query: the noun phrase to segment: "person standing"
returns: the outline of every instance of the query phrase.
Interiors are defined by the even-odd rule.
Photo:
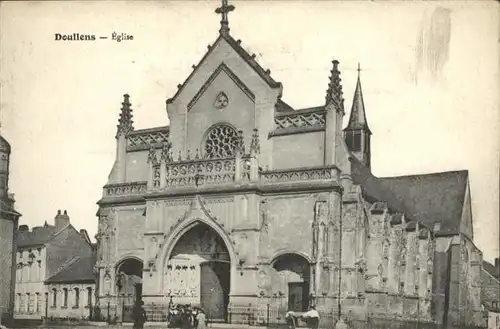
[[[198,309],[198,314],[196,315],[197,329],[207,329],[207,321],[206,316],[203,310],[204,309]]]
[[[146,322],[147,318],[145,309],[143,308],[144,302],[142,301],[138,301],[134,307],[133,316],[134,321],[134,325],[133,328],[136,329],[143,329],[144,327],[144,323]]]

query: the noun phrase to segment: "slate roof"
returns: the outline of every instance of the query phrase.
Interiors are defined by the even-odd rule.
[[[168,99],[166,103],[172,103],[180,94],[184,87],[191,78],[195,73],[197,69],[205,60],[219,42],[223,39],[231,46],[234,50],[271,88],[278,88],[282,86],[280,82],[275,81],[270,75],[270,71],[267,71],[262,68],[259,63],[255,60],[254,56],[250,55],[240,44],[240,40],[237,41],[228,34],[220,34],[216,40],[209,48],[209,49],[194,68],[190,75],[186,79],[179,87],[177,91],[172,98]]]
[[[377,178],[381,187],[394,193],[402,203],[407,215],[426,224],[432,228],[436,222],[440,222],[440,230],[436,233],[447,234],[456,234],[460,231],[460,227],[468,182],[468,171],[451,171],[435,173],[406,176]]]
[[[483,269],[495,278],[499,279],[500,277],[500,268],[494,268],[496,267],[492,264],[486,261],[483,261]]]
[[[0,151],[5,152],[9,154],[11,153],[11,146],[9,142],[2,136],[0,134]]]
[[[96,262],[96,258],[94,256],[90,257],[85,257],[79,258],[73,262],[69,262],[68,266],[64,268],[60,271],[54,275],[48,278],[45,282],[48,283],[65,283],[72,282],[70,283],[80,282],[95,282],[95,276],[93,270],[94,266]]]
[[[381,201],[387,203],[387,207],[392,211],[396,213],[404,213],[407,219],[413,219],[409,215],[400,198],[399,198],[390,190],[383,187],[379,179],[372,174],[368,168],[352,155],[349,159],[351,163],[351,175],[355,184],[360,185],[363,193],[368,202],[374,202]]]
[[[35,227],[30,231],[18,231],[18,238],[17,242],[19,247],[35,246],[42,245],[46,243],[52,239],[56,233],[56,227],[51,225],[45,225],[41,227]]]
[[[380,201],[387,202],[388,208],[394,212],[403,213],[407,219],[420,222],[432,229],[436,221],[441,223],[440,230],[435,233],[446,234],[455,234],[459,232],[468,181],[468,171],[455,171],[416,175],[392,177],[376,177],[353,155],[350,160],[353,180],[355,184],[360,185],[367,200],[373,202]]]

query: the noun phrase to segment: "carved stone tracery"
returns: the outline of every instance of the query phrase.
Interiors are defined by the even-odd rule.
[[[218,125],[211,129],[208,133],[205,142],[205,158],[229,158],[235,156],[235,150],[241,141],[238,133],[235,129],[228,125]]]

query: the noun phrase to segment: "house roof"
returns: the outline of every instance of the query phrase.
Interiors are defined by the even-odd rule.
[[[494,268],[496,267],[492,264],[486,261],[483,261],[483,269],[492,276],[497,279],[499,279],[500,277],[500,267],[498,268]]]
[[[437,221],[441,223],[440,230],[435,233],[448,234],[454,234],[459,233],[468,180],[468,171],[455,171],[396,177],[375,177],[367,167],[352,155],[351,160],[351,172],[354,183],[360,185],[365,196],[372,201],[387,201],[388,208],[395,212],[404,213],[406,218],[410,220],[420,222],[431,229]]]
[[[255,59],[255,56],[250,55],[240,44],[241,42],[240,40],[236,41],[228,34],[220,34],[214,43],[210,46],[208,50],[198,63],[194,68],[190,75],[186,79],[183,83],[179,85],[177,91],[172,98],[168,99],[166,103],[172,103],[180,94],[188,82],[192,77],[195,73],[197,69],[205,60],[213,50],[218,43],[223,39],[230,45],[233,49],[254,71],[272,88],[278,88],[282,86],[280,82],[275,81],[271,76],[269,71],[264,70],[260,65]]]
[[[49,283],[57,283],[90,282],[95,282],[95,277],[93,269],[96,262],[95,256],[79,258],[72,262],[69,262],[67,266],[49,278],[44,282]]]
[[[396,213],[404,213],[407,219],[411,220],[412,218],[408,213],[400,197],[395,195],[391,190],[386,188],[381,184],[380,179],[374,176],[366,166],[355,157],[351,156],[349,159],[351,163],[351,175],[355,184],[360,185],[364,195],[368,200],[373,202],[378,201],[382,201],[387,203],[387,207],[392,211]]]
[[[468,171],[451,171],[435,173],[406,176],[377,178],[381,187],[394,193],[402,203],[408,214],[416,220],[424,223],[431,227],[437,222],[441,223],[439,233],[450,234],[454,234],[459,233],[468,180]]]
[[[55,236],[56,232],[56,227],[51,225],[45,225],[41,227],[34,227],[31,231],[25,230],[27,231],[18,231],[18,236],[17,241],[18,247],[22,247],[42,245],[49,241]]]

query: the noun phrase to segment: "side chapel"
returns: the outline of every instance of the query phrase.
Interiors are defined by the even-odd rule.
[[[120,303],[120,299],[133,300],[141,299],[147,304],[189,303],[201,305],[213,320],[226,321],[231,307],[272,304],[301,312],[313,303],[319,311],[336,311],[361,319],[375,317],[443,323],[481,323],[482,319],[480,296],[480,279],[482,254],[474,244],[468,172],[459,171],[397,177],[376,177],[371,171],[371,130],[368,126],[359,73],[347,128],[342,129],[345,112],[339,62],[334,60],[323,105],[295,110],[282,99],[283,88],[230,33],[227,14],[235,8],[224,0],[216,12],[222,15],[219,36],[174,95],[165,102],[170,125],[140,130],[134,129],[129,95],[124,95],[116,137],[116,158],[99,203],[98,258],[95,270],[98,275],[99,299],[102,305]]]

